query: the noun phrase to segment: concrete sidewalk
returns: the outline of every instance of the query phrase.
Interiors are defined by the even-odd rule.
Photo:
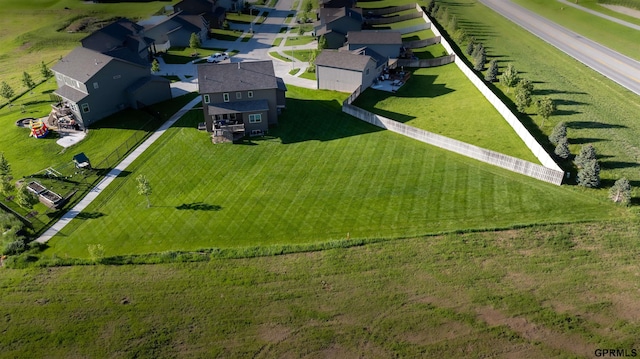
[[[163,135],[165,131],[169,128],[188,111],[201,101],[200,96],[191,101],[177,112],[148,138],[112,170],[79,202],[51,227],[35,241],[44,244],[57,234],[73,219],[96,199],[99,195],[111,182],[157,140]]]

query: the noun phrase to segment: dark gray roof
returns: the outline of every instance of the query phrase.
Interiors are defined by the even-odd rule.
[[[283,91],[287,91],[287,88],[285,83],[283,79],[279,77],[276,78],[277,82],[277,85],[278,89]]]
[[[387,63],[388,59],[377,52],[367,47],[364,47],[350,52],[360,55],[365,55],[371,57],[376,63],[376,67],[382,66],[382,65]]]
[[[347,8],[343,7],[341,8],[321,8],[319,14],[321,21],[321,23],[325,24],[336,20],[344,17],[348,17],[358,21],[359,22],[363,22],[362,10],[359,8]]]
[[[343,69],[357,71],[363,71],[371,59],[370,56],[354,54],[350,52],[344,52],[333,50],[324,50],[316,57],[316,65],[319,66],[329,67]]]
[[[112,57],[83,47],[77,47],[52,67],[53,71],[66,75],[80,82],[85,83],[105,66],[110,62],[116,60]]]
[[[383,45],[389,44],[400,45],[402,44],[402,34],[398,31],[382,31],[370,30],[368,31],[351,31],[347,33],[347,39],[349,44],[357,44],[374,45],[378,44]]]
[[[120,19],[94,32],[81,40],[82,46],[102,53],[111,53],[110,56],[119,57],[125,60],[142,64],[146,61],[141,54],[145,52],[146,48],[150,45],[153,40],[145,37],[142,34],[143,26],[137,24],[127,19]],[[127,53],[122,49],[126,49],[134,54],[137,58]]]
[[[269,111],[268,102],[265,98],[260,100],[238,101],[233,102],[229,102],[217,103],[209,104],[208,110],[209,115],[217,115],[230,113],[231,111],[239,113],[265,111]]]
[[[143,77],[139,79],[132,84],[128,87],[127,87],[126,91],[130,93],[134,93],[148,84],[154,82],[161,82],[167,83],[168,87],[171,81],[167,79],[159,76],[149,75],[150,76]]]
[[[84,98],[88,96],[88,94],[86,94],[76,89],[66,85],[63,86],[55,90],[54,93],[72,102],[76,103],[80,101]]]
[[[243,91],[267,89],[277,89],[278,85],[272,61],[267,61],[245,62],[216,64],[199,64],[197,68],[198,74],[199,92],[203,94],[236,91]]]

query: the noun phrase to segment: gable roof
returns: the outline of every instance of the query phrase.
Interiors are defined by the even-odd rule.
[[[378,67],[388,62],[388,59],[377,52],[367,47],[363,47],[363,48],[356,49],[351,51],[350,52],[357,55],[364,55],[368,56],[373,60],[376,62],[376,66]]]
[[[269,89],[278,89],[278,79],[275,75],[273,63],[270,59],[266,61],[246,62],[215,64],[199,64],[197,68],[198,72],[199,93],[215,93],[235,91],[243,91]]]
[[[362,9],[358,8],[350,8],[343,7],[339,8],[321,8],[319,11],[320,20],[322,24],[329,23],[345,17],[350,18],[357,21],[361,23],[363,22]]]
[[[114,58],[96,51],[79,46],[73,50],[52,67],[52,70],[56,72],[61,73],[83,83],[85,83],[110,62],[114,60]]]
[[[370,56],[364,55],[354,54],[350,52],[331,50],[323,50],[317,57],[315,62],[317,66],[329,67],[357,71],[361,71],[365,70],[367,65],[372,59]]]
[[[215,2],[210,0],[184,0],[179,2],[174,5],[174,9],[177,11],[181,11],[185,14],[201,14],[207,12],[213,12],[213,7]]]
[[[402,34],[398,31],[390,31],[367,30],[363,31],[351,31],[347,33],[347,37],[348,43],[353,44],[378,45],[388,45],[386,44],[401,45],[402,43]]]
[[[146,60],[140,57],[140,53],[144,51],[154,40],[144,37],[141,33],[143,27],[127,19],[120,19],[94,32],[81,40],[82,46],[89,49],[111,55],[109,56],[118,57],[122,56],[124,60],[141,64],[145,64]],[[125,49],[131,52],[139,58],[139,60],[127,54],[121,49]]]

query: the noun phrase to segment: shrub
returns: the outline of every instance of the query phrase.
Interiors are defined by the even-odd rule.
[[[583,186],[589,188],[595,188],[599,187],[600,183],[600,168],[598,163],[596,159],[587,161],[584,166],[578,173],[578,185]]]
[[[575,165],[580,169],[585,167],[588,162],[593,160],[595,161],[597,157],[596,151],[592,144],[589,144],[582,146],[580,152],[576,157],[574,161]]]
[[[613,202],[620,203],[624,205],[628,205],[630,201],[631,197],[631,187],[629,182],[626,178],[622,178],[617,180],[611,188],[609,192],[609,197]]]
[[[567,131],[566,124],[563,122],[559,122],[554,128],[549,136],[549,141],[553,144],[558,144],[559,139],[563,137],[567,137]]]

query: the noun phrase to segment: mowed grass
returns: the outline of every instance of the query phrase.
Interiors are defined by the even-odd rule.
[[[605,6],[611,4],[626,6],[632,9],[640,9],[640,2],[631,0],[632,1],[615,1],[617,0],[609,1],[587,0],[583,0],[579,2],[579,5],[599,12],[613,17],[618,18],[631,23],[640,24],[640,19],[636,17],[628,15],[624,12],[627,10],[619,11],[615,11],[610,9]]]
[[[586,67],[480,4],[470,0],[453,1],[443,0],[441,3],[448,8],[450,13],[456,15],[463,27],[469,35],[473,35],[488,48],[488,58],[496,57],[502,70],[509,63],[513,63],[523,77],[534,82],[534,97],[550,96],[558,106],[558,111],[543,126],[543,119],[533,114],[534,109],[528,109],[528,116],[520,116],[521,120],[543,144],[557,122],[563,121],[567,123],[571,153],[578,154],[581,146],[588,143],[593,144],[597,149],[602,170],[601,175],[605,187],[612,185],[614,180],[624,176],[630,179],[633,187],[640,185],[640,176],[638,169],[640,158],[640,124],[637,120],[637,114],[640,109],[640,98]],[[508,95],[513,98],[513,90]]]
[[[82,266],[21,270],[3,269],[1,278],[0,341],[4,356],[29,358],[48,357],[196,357],[263,358],[297,356],[343,358],[428,357],[432,358],[495,357],[540,358],[592,357],[596,348],[636,348],[640,328],[636,257],[640,227],[634,222],[545,226],[499,232],[460,234],[390,241],[345,249],[246,259],[213,259],[208,262],[129,266]]]
[[[142,3],[114,3],[110,4],[86,2],[73,0],[36,0],[30,1],[0,0],[0,26],[3,30],[0,36],[0,77],[15,89],[17,94],[23,90],[22,85],[20,81],[23,71],[28,71],[37,82],[39,75],[39,66],[42,60],[49,66],[54,65],[60,57],[64,56],[73,48],[79,44],[79,40],[86,37],[89,33],[69,33],[64,29],[75,20],[88,17],[94,17],[101,20],[125,16],[134,20],[145,18],[162,9],[167,3],[163,1],[154,1]],[[0,104],[4,104],[6,100],[0,98]]]
[[[289,86],[287,107],[277,128],[271,131],[269,137],[238,145],[213,145],[208,134],[195,129],[202,120],[201,110],[193,110],[148,150],[91,205],[81,217],[90,219],[76,219],[51,241],[45,255],[86,258],[88,244],[103,244],[107,256],[116,255],[218,247],[237,247],[315,243],[343,238],[402,237],[462,229],[504,227],[524,224],[597,219],[624,215],[613,206],[576,191],[544,183],[444,151],[374,127],[341,113],[340,106],[346,95],[332,92],[301,89]],[[152,207],[147,209],[145,199],[137,194],[135,178],[141,174],[147,176],[153,188]]]
[[[638,30],[630,28],[625,26],[555,1],[541,0],[515,0],[514,2],[531,10],[571,30],[612,49],[640,61],[640,46],[638,46]],[[630,22],[638,22],[638,18],[634,20]]]
[[[395,94],[369,88],[355,101],[354,105],[406,124],[481,147],[537,163],[539,162],[509,125],[454,64],[415,70],[409,80]]]

